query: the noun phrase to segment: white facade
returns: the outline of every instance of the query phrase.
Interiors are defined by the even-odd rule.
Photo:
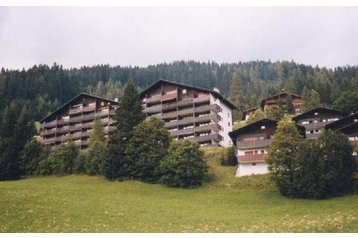
[[[261,163],[243,163],[239,164],[235,176],[239,177],[242,176],[246,176],[256,174],[265,174],[269,173],[267,164],[263,162],[259,162]]]
[[[230,147],[232,144],[231,137],[227,134],[232,131],[232,109],[230,108],[218,98],[217,99],[214,95],[210,94],[210,104],[217,104],[222,110],[218,114],[221,118],[221,122],[220,120],[218,124],[221,126],[222,130],[220,130],[219,135],[223,138],[220,142],[219,144],[224,147]]]

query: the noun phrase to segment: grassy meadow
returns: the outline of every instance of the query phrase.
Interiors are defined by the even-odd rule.
[[[136,181],[110,182],[101,177],[79,176],[51,177],[34,177],[16,181],[0,181],[0,232],[358,232],[358,194],[320,201],[316,200],[289,199],[280,195],[267,175],[263,176],[252,176],[234,179],[235,167],[223,167],[219,165],[220,149],[205,149],[210,167],[210,171],[216,174],[216,180],[198,189],[180,189],[170,188],[160,185],[148,184]]]

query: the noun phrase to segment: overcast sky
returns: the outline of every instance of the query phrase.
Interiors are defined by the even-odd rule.
[[[145,66],[152,64],[182,60],[229,62],[256,60],[293,60],[300,63],[330,67],[358,64],[358,7],[352,7],[223,7],[55,7],[0,7],[0,67],[11,68],[27,68],[36,64],[52,64],[56,62],[68,68],[99,64]]]

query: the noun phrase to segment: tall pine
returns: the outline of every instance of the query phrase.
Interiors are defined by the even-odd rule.
[[[88,157],[87,170],[88,174],[93,175],[97,175],[102,173],[103,165],[105,158],[106,160],[107,154],[107,147],[106,140],[103,129],[101,120],[100,118],[96,118],[94,122],[94,126],[92,131],[91,132],[89,140],[89,144]]]
[[[109,155],[104,162],[103,169],[104,174],[106,178],[110,180],[121,179],[132,177],[132,170],[134,165],[134,161],[126,158],[125,153],[126,148],[129,140],[132,136],[133,128],[145,119],[145,115],[142,110],[142,107],[138,92],[135,86],[131,80],[129,80],[124,89],[122,97],[120,97],[119,106],[116,112],[117,129],[115,133],[111,136],[109,146]]]

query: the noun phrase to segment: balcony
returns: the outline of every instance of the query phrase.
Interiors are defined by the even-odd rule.
[[[196,98],[193,99],[194,104],[195,103],[210,102],[210,96],[208,95],[209,96],[204,96]]]
[[[175,93],[170,93],[162,96],[161,99],[162,103],[164,101],[168,101],[172,100],[177,99],[177,93],[175,90]]]
[[[169,122],[165,123],[165,127],[170,128],[176,126],[194,124],[192,123],[204,122],[208,122],[213,121],[218,122],[219,120],[219,118],[217,114],[209,114],[204,116],[198,117],[184,118],[185,119]]]
[[[263,139],[265,140],[248,141],[238,141],[236,145],[237,149],[242,150],[258,148],[264,148],[270,146],[272,140],[270,139]]]
[[[65,133],[67,133],[69,131],[69,127],[65,127],[61,128],[57,128],[56,133],[60,134]]]
[[[210,124],[208,125],[200,126],[196,126],[195,128],[195,132],[203,132],[212,130],[216,132],[218,132],[220,129],[218,124]]]
[[[220,138],[218,134],[211,134],[209,135],[201,136],[190,139],[199,143],[200,142],[212,141],[212,140],[216,142],[219,142],[220,140]]]
[[[70,118],[69,122],[72,123],[77,123],[82,121],[82,116],[78,116]]]
[[[162,109],[163,111],[177,109],[177,103],[175,102],[176,103],[172,103],[162,104]]]
[[[161,100],[161,95],[156,95],[150,98],[146,98],[146,103],[151,103],[160,102]]]
[[[79,108],[72,108],[69,110],[69,114],[71,115],[81,113],[83,109],[82,107],[77,107]]]
[[[146,107],[144,110],[144,112],[149,113],[156,113],[161,112],[162,108],[162,107],[161,103],[160,105],[150,106],[152,107]]]
[[[45,136],[52,135],[56,134],[56,129],[51,129],[53,130],[45,130],[41,132],[41,136]]]
[[[50,138],[43,138],[43,142],[44,144],[48,144],[56,142],[56,137],[52,137]]]
[[[86,121],[95,120],[96,116],[96,113],[89,113],[91,114],[83,115],[82,117],[82,121]]]
[[[177,102],[177,106],[179,107],[183,106],[192,105],[193,103],[193,98],[188,98],[190,99],[184,99]]]
[[[55,120],[52,121],[43,123],[43,127],[45,128],[49,128],[56,127],[57,123],[57,121]]]
[[[326,124],[327,126],[328,122],[318,122],[316,123],[311,123],[303,125],[301,123],[301,125],[305,127],[306,131],[308,131],[317,130],[323,128]]]
[[[248,155],[238,156],[237,156],[239,164],[240,163],[249,163],[260,162],[264,162],[266,160],[267,156],[266,154],[246,154]]]
[[[62,126],[60,125],[65,125],[69,123],[69,119],[59,119],[61,120],[57,120],[57,125]]]
[[[183,129],[172,131],[170,131],[170,135],[173,136],[178,136],[192,134],[194,133],[194,128],[186,128],[188,129]]]
[[[176,111],[173,112],[165,113],[157,115],[153,115],[150,117],[155,116],[159,117],[163,119],[172,119],[177,118],[177,116],[178,112]]]
[[[87,106],[83,107],[83,112],[88,112],[95,111],[96,110],[96,106],[94,105],[90,105],[92,106]]]
[[[116,131],[117,128],[112,126],[108,127],[106,127],[104,128],[104,132],[108,134],[108,133],[112,133],[112,132]]]

